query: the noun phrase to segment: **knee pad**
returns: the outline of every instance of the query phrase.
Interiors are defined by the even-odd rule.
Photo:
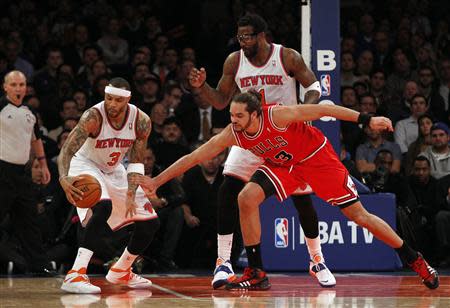
[[[129,243],[127,247],[128,251],[132,254],[137,255],[141,254],[148,246],[152,241],[156,233],[160,226],[160,221],[158,217],[151,220],[143,221],[138,221],[134,222],[134,230],[131,236]]]
[[[308,238],[315,238],[319,235],[317,214],[312,203],[311,195],[293,195],[292,198],[295,207],[298,213],[299,220],[305,235]]]
[[[229,176],[224,176],[224,180],[219,189],[218,196],[217,228],[219,234],[229,234],[234,232],[237,223],[238,211],[238,204],[237,200],[239,192],[241,191],[245,184],[242,180]]]

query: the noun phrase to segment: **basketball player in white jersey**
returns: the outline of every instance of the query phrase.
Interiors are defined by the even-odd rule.
[[[238,22],[237,39],[240,44],[241,50],[230,54],[225,61],[223,68],[223,74],[215,90],[206,83],[206,72],[203,67],[199,70],[194,68],[190,73],[189,78],[193,93],[200,99],[208,102],[217,109],[223,109],[229,104],[234,94],[251,90],[259,91],[267,104],[274,104],[281,103],[289,105],[297,104],[296,80],[305,88],[305,98],[303,103],[308,104],[317,103],[321,93],[320,86],[314,74],[305,64],[300,54],[294,50],[280,45],[268,43],[265,36],[267,24],[260,16],[253,14],[242,16]],[[214,289],[222,287],[235,278],[230,261],[231,249],[238,212],[237,195],[263,161],[250,152],[237,147],[232,147],[224,167],[225,179],[219,191],[218,210],[218,257],[212,283]],[[318,230],[318,219],[310,197],[311,189],[308,185],[305,191],[299,191],[296,195],[292,196],[293,202],[299,214],[299,220],[304,231],[310,259],[310,274],[317,278],[320,285],[324,287],[330,287],[336,284],[335,278],[326,266],[322,253]],[[247,257],[261,259],[260,245],[246,247]]]
[[[85,174],[93,175],[99,182],[102,190],[100,201],[90,209],[76,208],[81,222],[85,229],[85,233],[72,269],[68,272],[61,289],[73,293],[100,293],[102,289],[90,283],[86,271],[98,241],[110,232],[134,222],[134,229],[128,244],[120,258],[111,268],[105,278],[111,283],[126,285],[131,288],[150,288],[151,281],[132,273],[131,267],[136,257],[146,249],[159,226],[159,219],[142,189],[127,181],[132,174],[144,174],[143,156],[151,129],[151,121],[147,115],[129,102],[131,97],[130,84],[123,78],[113,78],[105,89],[105,99],[85,112],[77,125],[72,131],[62,149],[58,159],[58,166],[60,177],[60,183],[66,194],[68,200],[73,204],[82,197],[82,192],[71,184]],[[126,153],[128,153],[129,164],[126,171],[121,162]]]

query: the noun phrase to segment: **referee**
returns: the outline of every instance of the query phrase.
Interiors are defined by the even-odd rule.
[[[50,175],[47,165],[45,154],[38,127],[37,118],[28,107],[21,104],[26,93],[26,77],[21,71],[11,71],[5,76],[3,85],[6,96],[0,98],[0,217],[0,221],[4,220],[9,212],[14,233],[20,241],[30,272],[38,274],[53,274],[48,268],[48,260],[43,246],[41,234],[37,222],[37,198],[32,188],[32,182],[30,172],[26,171],[25,164],[29,161],[31,148],[39,161],[43,176],[42,183],[47,184],[50,180]]]

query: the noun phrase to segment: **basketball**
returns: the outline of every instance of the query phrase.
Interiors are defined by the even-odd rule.
[[[90,208],[96,204],[100,199],[102,193],[100,184],[96,178],[90,175],[86,174],[81,174],[81,179],[74,182],[72,185],[79,189],[84,193],[82,200],[77,200],[75,205],[80,208]]]

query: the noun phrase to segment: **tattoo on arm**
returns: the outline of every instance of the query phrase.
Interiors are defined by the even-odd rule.
[[[140,111],[139,111],[139,118],[137,124],[137,135],[136,139],[131,148],[128,154],[129,162],[132,163],[143,163],[145,150],[147,146],[147,141],[151,131],[151,120],[147,115]],[[127,175],[128,183],[128,191],[135,193],[137,189],[138,185],[130,183],[130,176],[136,173],[130,173]]]
[[[91,134],[95,134],[98,130],[100,126],[101,121],[101,117],[97,110],[91,108],[86,111],[82,116],[79,122],[76,127],[72,130],[62,148],[60,154],[58,158],[58,168],[60,176],[66,176],[68,173],[70,165],[70,162],[75,153],[79,150],[84,143]]]

